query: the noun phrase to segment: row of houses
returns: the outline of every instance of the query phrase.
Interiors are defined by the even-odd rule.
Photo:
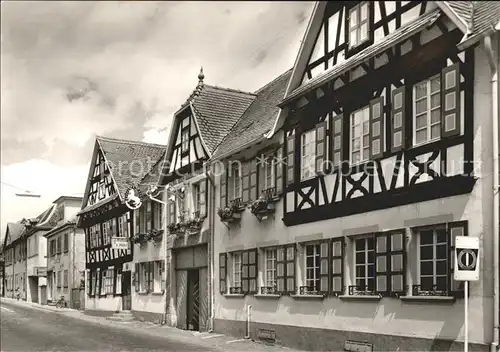
[[[84,230],[85,252],[85,308],[89,313],[105,315],[126,311],[140,319],[158,321],[184,329],[221,332],[249,338],[260,338],[308,350],[437,350],[459,350],[464,339],[464,285],[453,278],[455,236],[478,237],[480,244],[480,280],[469,283],[469,342],[473,349],[497,351],[499,339],[499,254],[498,83],[497,78],[500,5],[495,2],[376,1],[372,2],[317,2],[293,67],[253,93],[207,85],[202,71],[192,94],[174,115],[166,146],[97,136],[85,191],[77,217],[77,228]],[[13,226],[36,226],[23,221]],[[34,297],[28,288],[25,297]]]

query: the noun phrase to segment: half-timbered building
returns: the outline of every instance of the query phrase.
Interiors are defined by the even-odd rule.
[[[85,310],[94,311],[98,314],[105,312],[111,314],[116,311],[131,311],[132,272],[133,246],[129,243],[134,233],[134,214],[125,204],[125,193],[130,189],[138,190],[139,183],[164,154],[165,147],[160,145],[116,139],[98,136],[95,144],[81,209],[78,215],[78,226],[84,229],[86,246],[86,295]],[[113,238],[126,238],[127,246],[123,247],[112,246]]]
[[[227,167],[217,183],[220,216],[215,223],[214,281],[217,286],[214,330],[254,338],[262,338],[309,350],[458,350],[464,338],[464,284],[453,280],[454,237],[458,236],[480,237],[483,265],[480,281],[469,284],[469,344],[485,351],[493,341],[494,322],[493,267],[492,203],[494,191],[491,176],[493,161],[493,101],[498,99],[492,88],[491,62],[499,59],[479,39],[492,32],[500,17],[500,7],[494,2],[373,1],[316,2],[294,66],[275,102],[281,109],[244,121],[225,138],[238,141],[232,147],[222,142],[212,161],[224,160]],[[265,163],[265,146],[278,165]]]
[[[199,83],[191,95],[174,116],[165,160],[159,185],[167,205],[167,301],[166,312],[167,324],[184,329],[204,331],[209,329],[212,303],[212,269],[209,265],[213,246],[210,225],[212,221],[207,211],[208,202],[215,195],[210,190],[211,178],[207,176],[204,166],[224,137],[256,97],[249,93],[208,85],[203,82],[204,76],[202,70],[198,76]]]
[[[19,288],[20,297],[25,300],[26,298],[26,285],[25,281],[26,275],[26,241],[24,236],[25,230],[25,225],[22,220],[15,223],[7,223],[5,237],[4,235],[3,249],[5,264],[5,272],[4,279],[5,293],[6,297],[13,298],[15,297],[17,288]]]

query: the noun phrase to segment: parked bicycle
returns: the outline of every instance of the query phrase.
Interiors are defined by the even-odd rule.
[[[60,296],[62,297],[56,302],[56,308],[67,308],[67,300],[66,302],[64,296]]]

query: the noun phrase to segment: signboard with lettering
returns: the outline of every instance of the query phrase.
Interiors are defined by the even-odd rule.
[[[47,268],[45,267],[35,267],[35,272],[36,276],[42,277],[46,277],[47,275]]]
[[[128,250],[130,247],[130,243],[129,238],[125,237],[112,237],[111,240],[111,248],[113,249],[117,249]]]

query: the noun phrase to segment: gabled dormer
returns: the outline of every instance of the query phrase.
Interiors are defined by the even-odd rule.
[[[96,142],[94,153],[92,160],[86,192],[86,196],[84,200],[84,206],[90,206],[113,196],[116,194],[116,188],[111,175],[110,169],[107,164],[106,160],[97,140]]]

